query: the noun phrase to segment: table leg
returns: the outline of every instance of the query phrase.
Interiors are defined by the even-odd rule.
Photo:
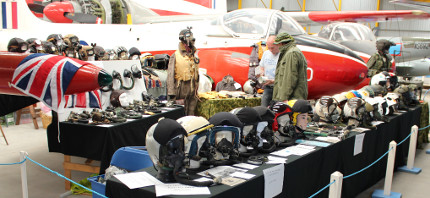
[[[85,160],[85,164],[75,163],[71,162],[71,156],[69,155],[64,155],[64,160],[63,165],[65,178],[66,177],[70,179],[71,179],[71,172],[72,170],[85,172],[92,173],[99,173],[100,171],[100,167],[98,166],[93,166],[89,164],[94,160],[90,159]],[[70,182],[66,180],[65,183],[65,188],[66,190],[70,190]]]

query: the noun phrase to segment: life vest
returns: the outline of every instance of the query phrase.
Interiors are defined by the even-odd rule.
[[[182,56],[178,49],[175,53],[176,62],[175,63],[175,78],[178,82],[181,81],[187,81],[192,79],[197,80],[198,78],[198,73],[199,65],[195,63],[193,58],[191,57],[186,56]]]

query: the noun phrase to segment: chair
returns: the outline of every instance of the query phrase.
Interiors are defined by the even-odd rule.
[[[37,121],[37,117],[40,117],[40,110],[38,107],[37,109],[32,105],[25,107],[17,111],[16,112],[16,123],[14,124],[19,125],[20,123],[21,115],[23,114],[30,113],[30,114],[32,118],[35,129],[39,129],[39,127]]]
[[[134,171],[148,167],[152,166],[153,164],[147,151],[145,146],[129,146],[127,147],[121,147],[113,154],[110,165],[113,165],[127,170],[128,171]],[[87,179],[91,182],[92,189],[100,194],[105,195],[106,185],[97,181],[99,177],[104,177],[104,175],[93,176]],[[102,197],[94,193],[93,192],[92,198],[102,198]]]
[[[127,170],[130,171],[134,171],[148,167],[152,166],[153,164],[147,151],[145,146],[129,146],[127,147],[122,147],[117,150],[113,155],[110,164]]]

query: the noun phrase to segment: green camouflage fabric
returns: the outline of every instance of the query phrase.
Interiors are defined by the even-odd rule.
[[[287,43],[287,42],[294,41],[294,38],[292,36],[285,32],[282,32],[278,34],[275,40],[274,44]]]
[[[261,99],[260,97],[256,97],[254,98],[250,98],[244,99],[238,98],[216,99],[206,99],[200,98],[200,100],[197,105],[196,115],[204,117],[208,119],[218,112],[228,112],[236,108],[248,106],[249,107],[259,106],[261,103]]]
[[[376,52],[375,54],[371,56],[367,63],[368,71],[368,76],[371,77],[383,71],[388,71],[390,67],[390,63],[389,58],[385,58],[387,59],[384,61],[383,56]]]
[[[294,99],[302,99],[306,100],[308,96],[307,75],[307,63],[306,59],[301,51],[296,47],[294,42],[290,42],[280,47],[280,54],[276,69],[275,75],[275,79],[273,91],[273,100],[278,101],[282,101]]]
[[[420,124],[419,128],[421,128],[425,127],[429,125],[429,107],[427,102],[425,102],[421,104],[421,109]],[[418,131],[417,148],[423,148],[423,143],[429,143],[428,135],[429,131],[429,128],[426,129]]]

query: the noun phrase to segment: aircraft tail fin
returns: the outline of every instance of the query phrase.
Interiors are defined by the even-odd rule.
[[[0,16],[1,26],[2,26],[1,30],[29,30],[42,22],[46,22],[37,18],[30,10],[25,0],[8,0],[10,1],[1,0],[1,12]]]

